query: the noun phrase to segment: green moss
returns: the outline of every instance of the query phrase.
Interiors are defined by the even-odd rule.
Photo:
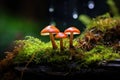
[[[31,36],[26,36],[24,40],[16,40],[15,43],[17,45],[21,45],[22,47],[22,48],[18,53],[18,54],[15,59],[15,61],[28,61],[30,57],[34,54],[36,54],[41,51],[41,55],[42,54],[42,50],[44,50],[44,48],[48,47],[48,45],[44,45],[46,44],[37,38],[35,38]]]
[[[15,57],[14,62],[19,62],[17,63],[25,62],[29,61],[33,54],[35,54],[34,58],[35,59],[31,60],[38,64],[39,63],[60,63],[69,62],[70,55],[71,55],[69,50],[70,49],[66,48],[64,52],[60,53],[59,48],[57,50],[53,50],[50,42],[46,43],[43,42],[37,38],[35,38],[31,36],[26,36],[24,40],[18,40],[14,42],[18,45],[19,44],[21,44],[23,46],[21,50],[20,50],[18,55]],[[75,49],[74,53],[72,53],[73,55],[76,59],[77,60],[83,63],[81,64],[85,66],[93,63],[99,62],[103,60],[112,60],[118,58],[120,58],[120,56],[117,52],[116,54],[111,47],[109,47],[102,45],[96,45],[96,47],[95,47],[89,51],[85,51],[79,48],[77,49]],[[75,42],[76,44],[78,43],[76,42]],[[69,46],[65,46],[67,47]]]
[[[40,40],[40,39],[30,36],[26,36],[24,40],[16,40],[15,43],[17,45],[21,45],[22,47],[23,48],[19,51],[17,56],[15,57],[14,62],[19,62],[17,63],[25,62],[29,61],[29,60],[32,56],[33,55],[35,54],[34,59],[32,61],[36,62],[34,63],[47,62],[58,62],[63,61],[69,58],[67,57],[70,55],[65,55],[63,54],[68,54],[68,49],[66,48],[65,47],[65,51],[62,53],[60,53],[59,44],[60,44],[59,41],[56,41],[58,48],[57,50],[53,50],[52,47],[52,46],[51,42],[49,42],[45,43]],[[67,39],[63,42],[66,43],[67,40],[68,42],[68,39]],[[66,47],[68,44],[64,44],[65,46]]]
[[[61,62],[65,63],[64,62],[69,60],[69,54],[70,56],[69,51],[66,50],[62,53],[61,54],[59,50],[54,50],[47,48],[48,49],[44,49],[44,50],[39,52],[34,59],[35,62],[38,63],[63,63]],[[41,54],[42,51],[43,54]]]
[[[109,14],[110,13],[105,13],[107,14],[104,14],[92,19],[90,23],[87,27],[86,29],[89,30],[93,28],[97,28],[96,29],[101,31],[104,32],[107,30],[112,28],[117,25],[117,20],[116,19],[111,17]]]
[[[119,58],[120,58],[120,56],[117,52],[116,54],[111,47],[107,47],[103,45],[99,45],[97,46],[91,50],[85,53],[85,56],[83,60],[84,60],[84,63],[88,65],[94,63],[99,62],[103,60],[109,61],[107,60],[113,60]]]

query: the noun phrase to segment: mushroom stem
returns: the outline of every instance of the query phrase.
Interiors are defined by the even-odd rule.
[[[50,33],[50,38],[52,45],[53,49],[57,49],[57,46],[55,42],[54,37],[52,33]]]
[[[64,50],[63,43],[63,39],[61,37],[60,42],[60,51],[63,51]]]
[[[70,48],[74,47],[73,46],[73,32],[71,32],[70,37]]]

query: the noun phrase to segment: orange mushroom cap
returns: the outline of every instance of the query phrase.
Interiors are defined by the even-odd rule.
[[[71,34],[71,32],[74,34],[80,34],[80,30],[75,27],[71,27],[67,28],[64,32],[66,34]]]
[[[67,36],[68,35],[62,32],[60,32],[56,34],[55,37],[56,38],[66,38]]]
[[[60,29],[58,29],[53,25],[48,25],[50,26],[46,26],[41,32],[41,35],[49,35],[49,33],[55,34],[61,31],[58,30]]]

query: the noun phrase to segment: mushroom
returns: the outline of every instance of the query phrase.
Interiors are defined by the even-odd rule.
[[[57,49],[57,46],[55,42],[53,34],[55,34],[61,31],[58,30],[60,29],[58,29],[53,25],[50,25],[46,26],[43,30],[42,28],[41,35],[49,35],[50,37],[50,41],[51,39],[53,49]]]
[[[70,35],[70,40],[69,45],[70,43],[70,48],[73,48],[73,35],[76,34],[80,34],[80,30],[75,27],[71,27],[67,28],[64,32],[66,34]]]
[[[56,34],[55,37],[55,38],[59,38],[60,40],[60,51],[63,51],[64,49],[63,42],[63,38],[66,38],[67,36],[68,35],[62,32],[60,32]]]

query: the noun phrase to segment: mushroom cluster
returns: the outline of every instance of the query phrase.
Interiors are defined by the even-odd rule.
[[[49,35],[50,37],[50,41],[51,39],[53,49],[57,49],[57,46],[54,39],[54,34],[56,34],[55,37],[56,38],[60,39],[60,50],[63,51],[64,49],[63,42],[63,38],[67,38],[68,35],[70,35],[70,39],[69,43],[70,47],[69,45],[70,49],[73,48],[73,35],[76,34],[80,34],[80,30],[75,27],[71,27],[67,28],[64,32],[60,32],[60,30],[56,27],[53,25],[49,25],[47,26],[40,32],[42,36],[43,35]]]

